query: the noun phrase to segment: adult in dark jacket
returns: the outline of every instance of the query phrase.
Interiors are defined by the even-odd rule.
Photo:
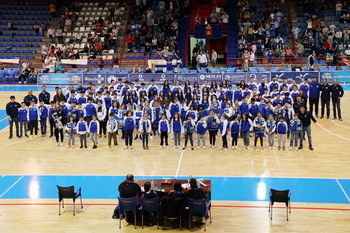
[[[330,99],[331,87],[328,83],[328,81],[325,77],[322,82],[323,82],[320,89],[321,91],[321,120],[324,116],[325,109],[326,107],[327,113],[326,111],[327,117],[327,119],[329,119],[330,113]]]
[[[46,91],[46,86],[42,86],[42,91],[39,95],[39,101],[43,101],[44,103],[44,104],[48,105],[50,102],[50,93]]]
[[[56,103],[56,102],[60,102],[62,101],[67,102],[66,98],[62,91],[63,90],[59,88],[58,90],[57,88],[57,92],[55,96],[54,97],[53,101]]]
[[[302,149],[303,147],[303,143],[305,135],[305,133],[307,134],[309,145],[309,149],[312,150],[313,150],[312,144],[311,131],[311,120],[315,123],[316,123],[316,119],[313,116],[310,111],[306,111],[305,106],[301,105],[299,111],[300,111],[299,115],[299,119],[301,120],[303,126],[302,131],[302,135],[300,138],[300,144],[299,149]]]
[[[6,113],[8,117],[9,121],[10,129],[10,133],[9,138],[10,140],[13,136],[13,123],[15,123],[16,131],[16,136],[19,137],[18,117],[18,109],[21,107],[19,103],[15,101],[15,96],[10,96],[10,101],[6,106]]]
[[[338,118],[341,122],[342,121],[340,105],[340,101],[344,94],[344,91],[341,85],[338,84],[338,79],[334,79],[333,81],[333,85],[331,87],[332,98],[333,112],[333,120],[337,119],[337,110],[338,112]]]
[[[29,106],[31,101],[35,103],[36,105],[38,102],[38,101],[37,97],[33,95],[33,92],[30,88],[28,91],[28,95],[24,97],[24,102],[27,107]]]
[[[191,187],[190,188],[187,192],[187,197],[193,199],[206,199],[205,193],[203,189],[199,187],[198,188],[197,181],[195,178],[191,178],[189,182]]]

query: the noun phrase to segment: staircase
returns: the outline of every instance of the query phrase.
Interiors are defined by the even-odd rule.
[[[237,18],[238,14],[237,0],[228,0],[227,5],[228,5],[227,9],[227,13],[229,16],[228,30],[227,49],[227,66],[231,66],[235,63],[234,59],[238,57],[238,39],[237,41],[238,33],[238,22]]]

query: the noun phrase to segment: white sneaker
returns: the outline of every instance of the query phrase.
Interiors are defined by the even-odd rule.
[[[153,136],[150,136],[150,139],[153,140]]]
[[[275,150],[277,148],[272,147],[272,150]]]
[[[293,148],[296,150],[294,151],[298,151],[298,147]]]
[[[60,143],[60,147],[64,146],[63,145],[63,143]]]
[[[118,145],[116,145],[115,148],[118,148]]]
[[[236,149],[235,148],[235,146],[232,146],[232,150]]]
[[[168,145],[167,147],[166,145],[166,149],[169,149]]]
[[[211,148],[213,148],[214,150],[215,146],[213,144]]]
[[[124,150],[128,149],[128,147],[126,146],[124,146]]]
[[[133,149],[133,147],[131,146],[129,146],[129,149]]]
[[[229,149],[226,148],[224,148],[223,151],[225,152]]]
[[[256,150],[256,146],[254,146],[254,150]]]
[[[58,147],[59,145],[59,143],[57,143],[56,142],[55,147]]]
[[[235,146],[235,149],[238,150],[238,146]]]
[[[206,149],[206,146],[203,146],[203,149]]]
[[[289,150],[292,151],[293,147],[290,147]]]
[[[106,148],[110,148],[110,146],[106,146]]]
[[[160,146],[160,149],[163,149],[163,146]]]
[[[248,145],[247,150],[250,150],[250,146],[249,147]]]
[[[200,146],[198,146],[197,148],[199,151],[200,147]]]

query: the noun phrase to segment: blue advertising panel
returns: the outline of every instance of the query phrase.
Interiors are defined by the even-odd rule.
[[[106,74],[106,84],[109,85],[110,85],[112,80],[114,80],[117,84],[117,80],[120,78],[122,78],[123,82],[129,80],[129,75],[127,74]]]
[[[90,83],[97,85],[100,85],[101,81],[106,82],[106,74],[83,74],[83,85],[88,85]]]
[[[129,76],[129,80],[130,82],[134,82],[138,78],[140,83],[144,83],[147,85],[149,85],[152,79],[154,79],[156,85],[163,85],[164,81],[167,80],[168,80],[169,84],[172,85],[174,84],[175,79],[175,75],[173,74],[167,74],[157,73],[153,74],[148,73],[144,73],[140,74],[130,74]]]
[[[228,84],[234,85],[241,82],[242,80],[246,82],[246,73],[224,73],[222,74],[223,80],[226,80]]]
[[[260,73],[247,73],[247,81],[245,82],[249,82],[249,79],[252,77],[256,83],[261,83],[261,81],[264,77],[265,78],[267,83],[270,82],[271,78],[271,74],[268,72],[260,72],[262,73],[258,72]]]
[[[319,78],[320,76],[320,81],[321,83],[322,79],[326,78],[328,79],[328,83],[332,83],[334,78],[337,78],[339,83],[346,82],[350,82],[350,72],[348,71],[336,71],[332,72],[320,72]]]
[[[77,84],[82,81],[82,74],[78,74],[60,73],[51,73],[47,74],[43,73],[44,74],[38,74],[37,80],[37,84],[40,85],[47,85],[51,84],[56,85],[73,85]]]
[[[191,84],[192,85],[196,82],[198,82],[198,74],[193,74],[190,73],[186,74],[177,74],[175,80],[180,82],[181,85],[185,85],[184,84],[187,79]]]
[[[205,79],[207,81],[208,81],[209,84],[213,81],[215,80],[219,85],[222,81],[222,74],[220,73],[201,73],[197,76],[199,76],[199,83],[200,85],[204,84]]]
[[[296,79],[296,83],[298,84],[301,83],[304,78],[307,78],[310,82],[312,78],[317,77],[318,79],[319,75],[319,72],[271,72],[271,77],[274,76],[276,76],[278,81],[281,82],[283,76],[287,78],[287,83],[291,83],[293,79]]]

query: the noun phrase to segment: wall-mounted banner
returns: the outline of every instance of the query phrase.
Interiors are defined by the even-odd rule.
[[[276,76],[278,81],[281,82],[282,78],[285,77],[287,78],[287,83],[291,83],[293,79],[295,79],[297,84],[301,83],[305,77],[306,78],[310,81],[308,82],[310,82],[312,78],[317,77],[318,79],[319,75],[319,72],[271,72],[271,78],[274,76]]]
[[[174,84],[175,76],[174,74],[165,74],[157,73],[153,74],[144,73],[140,74],[130,74],[129,76],[129,80],[130,82],[134,82],[138,78],[140,83],[144,83],[147,85],[149,85],[150,84],[152,79],[154,79],[156,85],[163,85],[164,81],[167,80],[168,80],[169,84],[172,85]]]
[[[129,80],[129,75],[127,74],[121,74],[117,73],[119,74],[106,74],[106,84],[109,85],[113,79],[115,82],[116,84],[118,80],[120,78],[122,78],[123,82]]]
[[[82,74],[78,74],[62,73],[56,73],[48,74],[42,73],[44,74],[38,74],[37,80],[37,84],[40,85],[47,85],[51,84],[60,85],[73,85],[77,84],[82,81]]]
[[[264,77],[266,81],[266,82],[270,82],[271,78],[271,74],[267,72],[263,72],[265,73],[247,73],[247,82],[249,82],[249,79],[252,77],[256,83],[261,83],[261,81]]]
[[[224,73],[222,74],[223,80],[226,80],[228,84],[230,84],[234,86],[235,85],[238,83],[240,83],[242,80],[246,82],[246,73]]]
[[[222,24],[215,24],[211,25],[207,24],[209,25],[195,25],[195,38],[208,39],[214,39],[223,37],[222,26]]]
[[[181,85],[185,85],[184,84],[187,79],[191,84],[192,85],[196,82],[198,82],[198,74],[194,74],[189,73],[185,74],[177,74],[175,80],[180,82]]]
[[[216,81],[218,85],[222,82],[222,74],[220,73],[202,73],[198,74],[199,78],[199,83],[200,85],[204,84],[205,79],[207,82],[208,80],[209,85],[212,81]]]
[[[328,83],[332,83],[334,78],[337,78],[339,82],[349,82],[350,80],[350,72],[346,71],[334,71],[332,72],[318,72],[320,73],[319,78],[320,76],[320,81],[321,83],[322,79],[326,78],[328,79]]]
[[[88,85],[90,83],[97,85],[100,85],[101,81],[106,82],[106,74],[84,74],[83,77],[83,85]]]

